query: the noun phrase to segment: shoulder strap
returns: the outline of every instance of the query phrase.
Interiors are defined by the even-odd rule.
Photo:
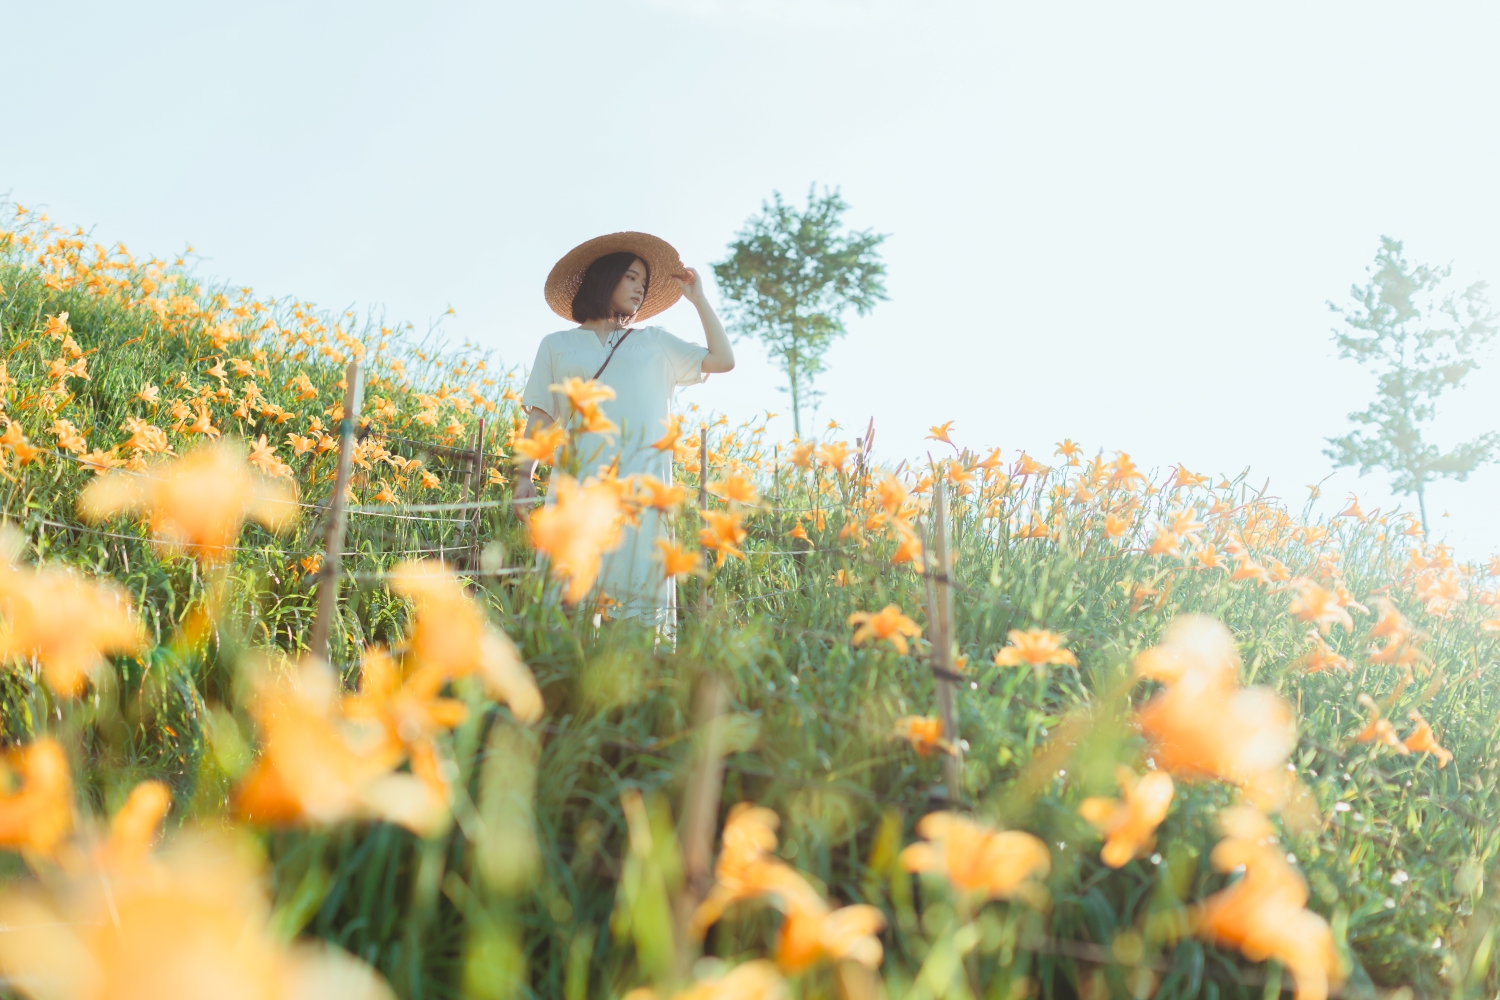
[[[591,379],[597,380],[607,367],[614,354],[634,330],[628,328],[622,336],[611,349],[604,362],[595,373]]]

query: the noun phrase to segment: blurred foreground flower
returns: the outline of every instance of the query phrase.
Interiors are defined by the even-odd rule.
[[[690,929],[700,939],[733,903],[764,898],[785,914],[775,955],[782,968],[790,972],[805,970],[821,960],[858,962],[872,969],[880,967],[884,952],[876,935],[884,926],[884,917],[877,908],[867,905],[854,905],[833,909],[799,872],[772,854],[777,844],[775,830],[780,820],[773,811],[741,802],[732,808],[723,830],[721,852],[715,867],[715,883],[711,892],[693,914]]]
[[[847,617],[848,626],[858,626],[852,638],[853,645],[860,645],[871,640],[888,640],[901,655],[907,655],[909,648],[906,638],[920,638],[922,630],[916,623],[902,613],[896,605],[888,605],[879,612],[856,612]]]
[[[544,706],[534,678],[508,635],[487,621],[481,605],[466,593],[449,567],[438,560],[404,562],[391,571],[391,589],[414,600],[416,607],[415,621],[404,650],[413,662],[408,666],[405,687],[420,698],[431,698],[450,680],[477,675],[487,695],[508,705],[517,720],[531,725],[541,718]]]
[[[1158,766],[1178,777],[1219,779],[1241,787],[1252,800],[1267,808],[1281,808],[1295,787],[1285,765],[1296,740],[1296,729],[1290,705],[1266,688],[1241,689],[1238,684],[1239,659],[1232,636],[1222,624],[1205,616],[1189,615],[1176,618],[1167,628],[1161,644],[1143,652],[1135,660],[1136,675],[1157,680],[1167,686],[1137,712],[1137,724],[1151,743],[1151,752]]]
[[[0,921],[7,927],[0,939],[0,967],[12,987],[37,1000],[201,1000],[206,997],[323,998],[330,1000],[384,1000],[392,994],[375,972],[346,953],[326,945],[284,946],[273,931],[259,861],[247,845],[197,834],[146,864],[109,866],[104,873],[86,869],[56,885],[9,888],[0,899]]]
[[[7,527],[0,537],[0,611],[5,621],[0,633],[0,658],[34,660],[40,664],[48,686],[60,697],[77,698],[86,682],[104,666],[106,655],[138,651],[145,640],[132,612],[131,603],[125,591],[111,581],[93,581],[61,565],[17,566],[13,560],[22,545],[20,537]]]
[[[1122,792],[1122,798],[1092,797],[1085,799],[1078,810],[1084,819],[1096,827],[1107,838],[1100,859],[1111,868],[1119,868],[1134,858],[1150,853],[1155,844],[1155,831],[1167,814],[1173,798],[1174,786],[1170,776],[1160,771],[1153,771],[1138,779],[1130,768],[1122,765],[1116,768],[1116,777]]]
[[[701,979],[686,989],[675,993],[672,1000],[785,1000],[789,996],[786,983],[773,963],[763,960],[752,960],[743,963],[724,973]],[[640,987],[625,995],[624,1000],[658,1000],[658,993],[650,987]]]
[[[996,653],[993,661],[999,666],[1028,666],[1040,673],[1048,664],[1077,666],[1076,656],[1063,646],[1062,637],[1046,629],[1032,628],[1026,630],[1010,629],[1007,635],[1008,644]]]
[[[290,484],[266,479],[249,465],[240,446],[224,442],[203,446],[182,457],[152,466],[147,475],[115,471],[91,483],[79,498],[79,512],[89,523],[98,523],[123,512],[144,513],[157,540],[169,548],[184,549],[204,563],[220,562],[234,543],[247,517],[275,532],[292,525],[298,514],[295,491]]]
[[[1243,867],[1244,874],[1225,889],[1205,899],[1194,918],[1198,933],[1214,943],[1237,948],[1253,962],[1274,958],[1294,975],[1297,1000],[1325,1000],[1331,980],[1342,978],[1331,931],[1324,918],[1304,908],[1308,898],[1307,884],[1288,862],[1268,820],[1251,807],[1233,807],[1221,813],[1218,822],[1226,835],[1210,854],[1214,869],[1229,873]]]
[[[49,738],[41,738],[24,747],[8,751],[0,761],[0,775],[7,789],[0,797],[0,846],[51,856],[73,825],[73,795],[70,769],[65,753],[57,742]]]
[[[575,604],[586,596],[597,578],[602,557],[619,543],[623,514],[619,492],[613,487],[591,479],[580,485],[577,480],[564,474],[554,475],[547,504],[533,511],[530,522],[532,543],[536,550],[550,556],[552,577],[565,582],[564,600]]]
[[[1036,880],[1050,872],[1050,854],[1042,841],[1028,833],[1017,831],[997,831],[956,813],[939,812],[929,814],[917,823],[917,831],[927,842],[908,845],[900,854],[900,862],[907,871],[936,873],[944,877],[960,893],[983,900],[1019,898],[1034,905],[1045,901],[1047,890]]]
[[[365,818],[388,820],[424,835],[442,830],[448,819],[447,801],[416,775],[394,773],[403,757],[402,750],[383,739],[378,723],[345,720],[339,713],[338,679],[330,668],[318,661],[305,660],[287,677],[259,677],[251,706],[263,746],[260,757],[236,789],[233,800],[237,815],[262,824],[328,823]]]

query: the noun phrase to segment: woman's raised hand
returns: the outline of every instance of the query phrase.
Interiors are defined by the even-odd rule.
[[[702,302],[705,294],[702,280],[696,269],[688,267],[681,273],[673,276],[681,288],[683,296],[696,305]]]

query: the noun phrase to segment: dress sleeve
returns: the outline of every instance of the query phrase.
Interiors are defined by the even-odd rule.
[[[554,421],[558,419],[553,394],[549,387],[556,382],[551,346],[545,338],[540,345],[523,393],[522,402],[523,409],[528,410],[533,407],[542,410]]]
[[[689,343],[663,330],[659,330],[659,342],[664,353],[675,385],[686,386],[698,384],[706,380],[707,376],[701,369],[702,362],[709,353],[707,347]]]

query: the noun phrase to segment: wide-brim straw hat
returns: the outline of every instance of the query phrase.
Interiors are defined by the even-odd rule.
[[[573,248],[554,265],[546,280],[545,295],[549,307],[560,316],[572,321],[572,302],[588,266],[603,256],[627,250],[646,262],[650,271],[647,294],[633,320],[640,321],[665,311],[681,297],[681,289],[673,277],[683,272],[685,268],[676,249],[660,238],[640,232],[621,232],[594,238]]]

